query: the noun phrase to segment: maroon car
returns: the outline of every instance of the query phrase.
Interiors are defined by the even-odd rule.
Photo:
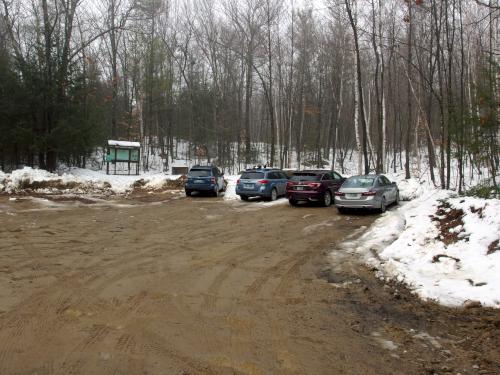
[[[308,170],[294,173],[287,184],[286,191],[286,197],[288,198],[291,205],[297,205],[300,201],[319,202],[324,206],[329,206],[333,201],[332,197],[345,180],[341,175],[334,171],[326,170]]]

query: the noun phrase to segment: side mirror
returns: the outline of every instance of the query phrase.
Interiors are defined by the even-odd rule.
[[[391,182],[391,185],[396,185],[396,182],[392,181],[394,182]]]

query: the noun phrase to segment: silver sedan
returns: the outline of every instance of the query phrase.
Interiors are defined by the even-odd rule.
[[[387,206],[393,203],[399,204],[399,191],[396,183],[391,181],[383,175],[360,175],[351,177],[346,180],[335,194],[335,204],[341,213],[350,208],[377,209],[384,213]]]

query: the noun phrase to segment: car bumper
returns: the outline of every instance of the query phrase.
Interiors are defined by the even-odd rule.
[[[214,184],[186,184],[185,186],[185,190],[188,191],[212,191],[214,190],[216,185]]]
[[[305,191],[301,192],[297,191],[287,191],[286,196],[288,199],[292,199],[298,201],[318,201],[322,199],[324,193],[323,192],[311,191]]]
[[[380,208],[380,202],[376,199],[373,198],[361,199],[352,200],[343,198],[335,197],[334,202],[334,203],[337,207],[346,208],[364,208],[371,209]]]
[[[236,194],[240,196],[243,195],[243,196],[252,197],[269,197],[270,195],[270,191],[266,188],[262,188],[255,190],[249,190],[237,187],[236,188]]]

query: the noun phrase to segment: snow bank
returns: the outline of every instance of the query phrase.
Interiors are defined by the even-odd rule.
[[[5,189],[5,185],[6,175],[3,171],[0,170],[0,192],[1,192]]]
[[[46,193],[111,193],[122,194],[133,190],[134,186],[140,186],[145,189],[156,190],[164,188],[169,180],[176,180],[181,176],[167,175],[160,173],[133,175],[107,175],[101,171],[94,171],[87,169],[73,168],[60,175],[39,169],[34,169],[26,167],[7,174],[0,172],[0,192],[4,191],[9,194],[18,193],[28,189],[39,192]]]
[[[480,301],[482,305],[500,308],[500,250],[496,251],[500,234],[500,200],[496,199],[489,200],[466,197],[452,198],[450,191],[431,190],[397,210],[388,212],[380,217],[369,230],[356,241],[345,244],[346,248],[351,249],[363,255],[367,263],[377,268],[379,277],[406,283],[417,294],[423,299],[434,300],[444,305],[459,306],[468,300]],[[443,223],[448,225],[452,212],[458,219],[443,232]],[[451,236],[453,241],[445,240]]]
[[[137,175],[108,175],[100,171],[94,171],[87,169],[74,168],[70,170],[73,175],[88,181],[96,182],[104,181],[110,184],[110,189],[115,193],[122,194],[133,190],[134,185],[138,185],[146,189],[155,190],[162,189],[169,180],[176,180],[182,176],[178,175],[166,175],[162,173],[145,173]]]
[[[20,192],[28,189],[41,192],[56,191],[66,191],[71,190],[77,193],[82,193],[92,189],[97,190],[106,190],[109,186],[103,183],[94,184],[90,184],[86,181],[66,173],[59,175],[43,170],[26,167],[15,171],[9,174],[3,174],[3,180],[0,189],[10,194]]]
[[[388,179],[397,183],[400,195],[400,201],[409,201],[419,197],[427,190],[434,189],[431,183],[425,180],[421,180],[414,177],[409,179],[405,179],[404,173],[389,173],[385,175]]]
[[[240,200],[240,197],[237,195],[235,190],[236,188],[237,181],[240,177],[240,175],[228,175],[230,176],[225,176],[225,178],[227,182],[226,191],[224,195],[224,200]]]

